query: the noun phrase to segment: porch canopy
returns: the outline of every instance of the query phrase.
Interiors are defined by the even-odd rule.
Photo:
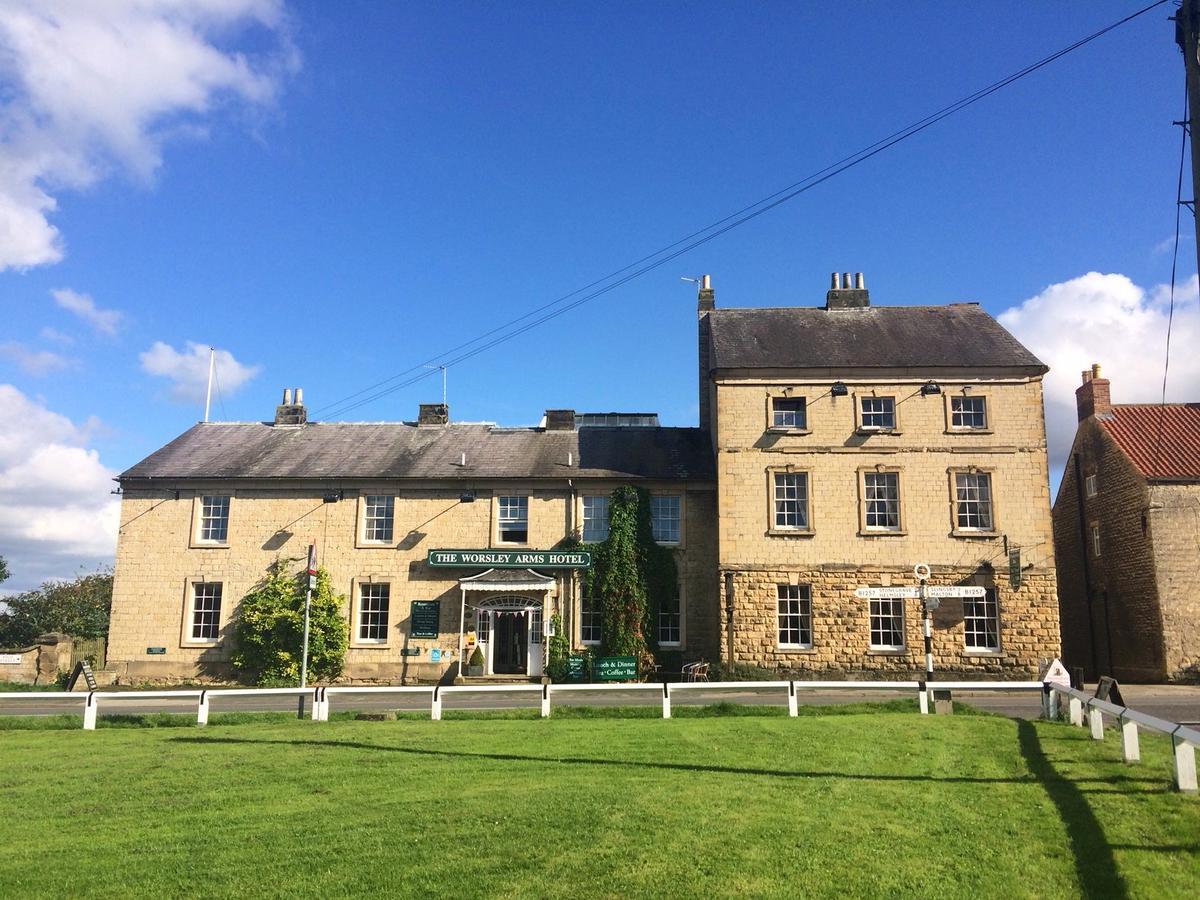
[[[484,605],[492,608],[503,607],[504,612],[531,612],[541,609],[542,605],[536,601],[513,595],[539,592],[545,594],[556,587],[556,579],[530,569],[500,569],[494,568],[475,575],[459,579],[461,594],[459,642],[458,656],[461,666],[468,592],[479,592],[483,595],[472,605],[474,609]],[[488,593],[505,595],[502,603],[489,603],[486,599]]]

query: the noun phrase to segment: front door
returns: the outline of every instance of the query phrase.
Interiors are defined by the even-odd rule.
[[[493,633],[491,634],[492,648],[493,672],[497,674],[525,674],[527,669],[528,627],[528,614],[524,612],[505,612],[495,614]]]

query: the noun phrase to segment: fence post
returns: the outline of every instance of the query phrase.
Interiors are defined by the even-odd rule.
[[[313,691],[311,717],[311,721],[321,721],[322,701],[322,688],[316,686]]]
[[[1179,791],[1188,792],[1196,792],[1198,788],[1195,755],[1195,747],[1180,737],[1176,733],[1172,733],[1171,738],[1173,747],[1174,771],[1176,787]]]
[[[1103,740],[1104,736],[1104,730],[1103,717],[1100,710],[1089,704],[1088,713],[1088,718],[1092,740]]]
[[[1083,727],[1083,710],[1082,703],[1078,697],[1071,695],[1069,699],[1069,720],[1071,725]]]
[[[83,730],[95,730],[96,726],[98,701],[95,700],[94,692],[89,692],[85,701],[83,724]]]
[[[440,686],[434,686],[432,693],[431,720],[436,721],[440,721],[442,716],[442,705],[440,695]]]
[[[794,681],[789,681],[788,688],[789,692],[788,697],[788,713],[789,717],[797,717],[798,713],[798,700]]]
[[[1052,721],[1057,721],[1060,717],[1060,700],[1059,693],[1054,687],[1049,687],[1048,691],[1047,712],[1047,718]]]
[[[322,688],[321,697],[321,721],[328,721],[330,712],[330,703],[327,692],[329,688]]]
[[[664,682],[663,687],[662,710],[662,717],[665,719],[671,719],[671,710],[670,687],[669,682]]]
[[[1123,713],[1119,720],[1122,734],[1122,744],[1123,760],[1127,763],[1138,762],[1140,758],[1139,736],[1136,722],[1129,720],[1125,720]]]
[[[919,682],[918,690],[919,712],[923,715],[927,715],[929,711],[929,700],[925,682]]]
[[[550,686],[547,684],[543,684],[542,687],[541,710],[541,717],[545,718],[550,716]]]
[[[207,725],[209,716],[209,703],[206,690],[202,690],[199,698],[197,718],[197,725]]]

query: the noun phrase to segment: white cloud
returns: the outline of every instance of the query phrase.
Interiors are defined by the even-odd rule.
[[[116,334],[123,314],[116,310],[98,308],[91,296],[63,288],[50,291],[58,306],[71,312],[89,324],[97,331],[111,336]]]
[[[42,376],[52,372],[67,368],[72,364],[71,360],[50,351],[42,350],[33,350],[18,342],[12,341],[0,342],[0,357],[10,360],[23,371],[33,376]]]
[[[48,217],[56,208],[55,192],[88,187],[118,168],[146,182],[161,165],[163,143],[171,136],[203,134],[202,122],[226,99],[260,107],[272,102],[286,73],[296,67],[298,57],[287,36],[282,0],[5,0],[0,5],[0,145],[0,270],[56,263],[64,254],[61,236]],[[248,36],[259,50],[238,48],[235,38]]]
[[[171,395],[174,400],[184,403],[202,402],[205,396],[209,369],[209,347],[189,340],[184,351],[180,351],[161,341],[156,341],[149,349],[139,355],[142,369],[149,374],[167,378],[172,382]],[[241,364],[228,350],[217,350],[215,356],[215,381],[223,395],[231,395],[261,371],[261,366]]]
[[[69,334],[60,331],[48,326],[41,329],[40,336],[45,339],[65,345],[73,345],[75,342],[75,338]]]
[[[119,518],[119,503],[111,494],[115,472],[102,464],[97,451],[85,446],[97,423],[91,421],[78,425],[27,396],[11,385],[0,384],[0,421],[7,423],[0,431],[0,554],[7,559],[13,578],[4,584],[5,591],[27,589],[49,578],[71,577],[81,568],[92,570],[112,562]]]
[[[1081,382],[1081,373],[1093,363],[1101,363],[1104,377],[1111,379],[1112,402],[1159,402],[1161,396],[1170,289],[1162,284],[1149,289],[1136,285],[1126,275],[1090,273],[1050,287],[998,316],[1000,322],[1051,368],[1044,381],[1051,481],[1057,485],[1078,423],[1074,393]],[[1200,345],[1200,316],[1197,312],[1197,277],[1176,287],[1167,401],[1200,400],[1200,355],[1194,349]]]

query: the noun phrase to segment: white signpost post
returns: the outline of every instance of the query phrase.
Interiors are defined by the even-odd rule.
[[[921,712],[926,714],[932,689],[929,685],[933,681],[932,624],[931,612],[940,606],[941,599],[950,598],[984,597],[987,589],[980,586],[927,586],[926,583],[932,572],[927,564],[922,563],[914,566],[914,574],[918,581],[918,586],[877,587],[860,587],[855,590],[855,596],[860,599],[920,599],[923,622],[924,638],[926,691],[921,693]]]

